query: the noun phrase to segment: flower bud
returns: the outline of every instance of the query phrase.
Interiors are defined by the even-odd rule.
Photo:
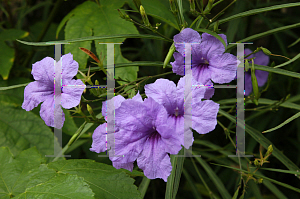
[[[267,49],[262,47],[261,48],[264,53],[264,54],[269,55],[273,54]]]
[[[255,166],[259,166],[259,162],[257,158],[256,160],[255,158],[254,163]]]
[[[273,148],[272,145],[270,145],[267,150],[267,151],[265,155],[266,156],[272,153],[273,152]]]
[[[141,4],[140,6],[140,13],[142,17],[143,21],[146,26],[151,26],[146,13],[145,14],[145,10]]]
[[[219,21],[217,21],[214,25],[214,32],[218,32],[219,31],[218,27],[219,25]]]
[[[96,120],[96,117],[92,109],[89,105],[88,103],[87,105],[87,109],[90,114],[94,120],[95,118]]]
[[[263,178],[259,178],[258,180],[257,178],[257,182],[261,184],[263,182]]]
[[[247,59],[245,61],[245,72],[247,72],[248,71],[250,67],[249,68],[249,63]]]

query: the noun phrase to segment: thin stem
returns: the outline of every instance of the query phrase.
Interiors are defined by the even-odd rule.
[[[234,3],[237,1],[235,0],[233,0],[231,3],[222,10],[216,15],[211,19],[210,18],[210,22],[213,22],[213,20],[226,10]]]

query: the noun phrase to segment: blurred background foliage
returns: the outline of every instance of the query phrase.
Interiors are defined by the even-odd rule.
[[[300,79],[274,73],[270,73],[271,77],[267,91],[261,94],[258,107],[249,100],[246,104],[246,154],[252,154],[258,159],[260,151],[264,154],[271,142],[278,154],[282,153],[286,159],[271,155],[268,160],[257,173],[281,183],[287,184],[297,189],[297,191],[266,179],[261,183],[251,179],[245,186],[240,184],[241,172],[214,164],[219,164],[247,170],[247,166],[254,167],[248,163],[255,158],[231,158],[227,156],[235,154],[235,122],[230,120],[221,113],[218,117],[218,124],[215,130],[205,135],[194,133],[195,139],[192,151],[196,154],[202,154],[201,158],[185,158],[183,170],[176,198],[230,198],[237,192],[241,197],[246,189],[244,198],[299,198],[300,181],[295,172],[291,174],[282,171],[300,166],[300,122],[299,118],[276,130],[262,135],[262,131],[275,127],[300,111]],[[34,80],[31,74],[31,65],[47,56],[54,57],[54,46],[32,46],[19,43],[16,39],[31,42],[51,41],[103,35],[134,34],[155,34],[149,30],[120,18],[117,8],[126,13],[135,21],[143,25],[143,21],[133,2],[129,0],[98,1],[68,0],[1,0],[0,19],[0,76],[1,74],[0,86],[3,87],[27,83]],[[45,146],[53,146],[52,128],[47,127],[39,117],[39,107],[35,108],[31,113],[21,109],[25,87],[10,90],[0,91],[1,116],[0,127],[0,146],[8,146],[14,155],[18,155],[22,150],[34,146],[43,154],[52,153],[44,150]],[[64,54],[72,52],[74,59],[80,63],[80,70],[86,74],[88,67],[92,67],[91,72],[96,74],[91,78],[93,85],[97,79],[101,84],[106,84],[105,75],[88,55],[81,51],[78,47],[87,48],[106,63],[105,48],[95,42],[124,42],[116,48],[115,63],[144,62],[163,62],[172,43],[160,40],[137,38],[129,38],[125,40],[121,39],[78,42],[64,47]],[[235,19],[219,25],[217,33],[227,34],[228,43],[239,41],[253,35],[300,22],[300,6],[283,8]],[[250,41],[253,45],[245,45],[252,50],[262,46],[278,56],[270,56],[270,66],[273,61],[276,66],[287,61],[283,56],[293,59],[299,52],[299,43],[293,43],[300,38],[300,26],[294,28],[268,35]],[[170,9],[169,0],[141,0],[152,26],[159,25],[156,31],[170,39],[179,32],[175,19]],[[171,67],[164,68],[160,65],[134,64],[133,66],[116,69],[117,88],[138,78],[171,72]],[[109,158],[99,158],[97,154],[89,151],[92,141],[91,136],[94,130],[100,123],[96,123],[85,130],[85,134],[70,147],[65,154],[71,154],[71,159],[90,159],[111,165]],[[255,9],[277,5],[298,2],[290,0],[237,0],[218,18],[221,20],[236,14]],[[212,99],[220,104],[220,108],[235,117],[235,89],[216,89]],[[72,115],[65,109],[66,120],[63,130],[63,145],[65,145],[84,120],[79,114]],[[153,82],[158,78],[167,78],[176,82],[181,77],[171,73],[157,77],[149,78],[132,86],[124,86],[124,95],[131,96],[137,92],[144,93],[143,86]],[[166,184],[161,179],[151,180],[144,198],[165,198]],[[98,101],[87,101],[95,99],[94,94],[87,90],[81,103],[84,114],[89,117],[86,107],[87,102],[96,114],[100,114],[103,97]],[[196,17],[190,11],[189,0],[182,1],[184,19],[190,25]],[[210,19],[219,13],[233,1],[223,0],[206,16]],[[283,67],[286,70],[299,73],[300,60],[297,60]],[[204,20],[200,27],[213,29],[207,20]],[[143,177],[135,177],[135,185],[140,186]],[[281,169],[278,171],[262,170],[264,168]],[[203,0],[204,8],[209,1]],[[261,139],[257,134],[266,138],[267,141]],[[230,52],[236,54],[233,47]],[[11,125],[18,117],[19,121]],[[76,78],[83,78],[80,74]]]

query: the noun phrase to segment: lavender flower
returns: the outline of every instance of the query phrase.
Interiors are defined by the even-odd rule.
[[[202,34],[202,39],[198,32],[190,28],[186,28],[176,35],[174,37],[175,46],[178,53],[174,53],[175,62],[170,62],[173,68],[173,72],[179,75],[185,75],[184,70],[184,54],[185,52],[183,43],[193,43],[191,52],[192,56],[192,73],[197,82],[204,84],[210,80],[216,83],[228,83],[234,79],[236,75],[237,67],[239,62],[235,56],[229,53],[225,53],[225,48],[221,41],[209,34],[205,33]],[[218,35],[227,43],[226,35],[222,34]]]
[[[89,150],[98,153],[103,152],[110,149],[106,145],[110,146],[113,144],[112,141],[108,140],[107,137],[107,123],[103,123],[96,128],[93,134],[92,139],[93,139],[92,146]],[[112,107],[113,104],[115,109],[115,110],[119,108],[120,107],[122,102],[126,100],[123,96],[120,95],[116,96],[112,99],[105,101],[102,104],[102,114],[107,122],[107,113],[109,110],[112,114],[114,111],[113,109],[109,109],[108,107]],[[134,161],[127,163],[120,163],[116,161],[113,161],[113,166],[118,169],[123,168],[132,171],[133,169],[133,163]],[[139,102],[143,102],[142,98],[138,92],[132,99]],[[119,130],[117,126],[115,126],[115,132],[116,134]]]
[[[192,121],[192,128],[196,130],[200,134],[205,134],[215,129],[217,122],[216,118],[219,108],[219,104],[209,100],[202,101],[203,98],[207,99],[213,96],[214,89],[203,87],[195,86],[200,84],[198,83],[192,77],[192,84],[194,85],[191,89],[191,93],[188,94],[188,98],[184,100],[185,90],[185,78],[190,78],[186,76],[179,80],[177,87],[176,87],[175,83],[166,79],[159,79],[154,82],[156,83],[145,85],[145,92],[147,96],[153,98],[155,101],[164,106],[167,111],[168,115],[166,122],[170,127],[174,133],[176,133],[179,137],[182,145],[188,148],[192,145],[193,141],[193,133],[189,128],[184,130],[184,109],[191,108],[192,115],[191,119]],[[186,105],[188,101],[192,103],[190,108]],[[184,144],[184,135],[187,138]],[[212,85],[211,81],[209,84]],[[188,100],[192,99],[192,101]]]
[[[131,165],[136,159],[139,168],[143,169],[145,176],[151,179],[161,178],[166,181],[172,169],[169,154],[177,154],[181,148],[181,145],[178,137],[172,130],[167,122],[168,113],[164,107],[156,102],[151,98],[147,98],[142,102],[131,99],[122,102],[121,106],[115,110],[115,121],[119,131],[115,133],[115,156],[110,158],[114,163],[120,165],[118,166]]]
[[[46,125],[58,128],[62,128],[65,119],[63,111],[62,114],[62,124],[58,126],[55,126],[54,121],[54,83],[55,61],[52,57],[47,57],[33,64],[31,73],[36,81],[30,83],[25,87],[24,94],[24,101],[22,105],[22,108],[29,111],[36,107],[39,103],[43,102],[41,106],[40,113],[41,118],[45,121]],[[77,74],[78,68],[78,63],[73,60],[73,56],[70,52],[69,54],[63,55],[60,60],[57,64],[62,64],[62,85],[83,85],[79,87],[63,87],[61,90],[61,104],[63,108],[69,109],[78,105],[80,101],[82,93],[85,88],[83,82],[80,80],[71,79]],[[62,111],[60,106],[59,110]]]
[[[254,63],[259,65],[263,65],[267,66],[269,63],[269,56],[265,55],[262,51],[260,51],[246,58],[249,59],[255,57],[254,62]],[[259,70],[255,70],[255,74],[257,79],[258,86],[260,87],[264,85],[267,81],[268,77],[268,72]],[[247,97],[251,93],[253,88],[252,85],[251,75],[251,71],[250,69],[246,72],[245,73],[245,94]],[[247,55],[253,52],[251,50],[247,48],[246,50],[245,48],[244,54]],[[252,62],[253,61],[250,62],[250,66]]]

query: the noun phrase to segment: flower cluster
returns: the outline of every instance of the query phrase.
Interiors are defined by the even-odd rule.
[[[218,83],[227,83],[235,78],[238,62],[235,56],[228,53],[224,53],[225,49],[224,45],[216,38],[206,33],[202,34],[202,41],[200,34],[193,30],[188,28],[174,36],[174,41],[182,43],[192,43],[192,76],[185,76],[180,79],[177,85],[173,82],[166,79],[159,79],[151,84],[145,85],[145,93],[147,97],[143,100],[139,93],[131,99],[126,99],[121,96],[116,96],[112,99],[102,103],[102,115],[107,119],[107,111],[114,111],[107,108],[114,104],[115,110],[114,154],[109,156],[115,168],[124,168],[132,171],[135,159],[139,168],[143,169],[145,176],[151,179],[160,178],[166,181],[172,169],[169,154],[177,154],[182,147],[189,148],[193,142],[193,134],[190,128],[194,129],[200,134],[204,134],[213,130],[217,123],[216,117],[219,109],[219,104],[209,100],[214,94],[214,89],[202,85],[205,84],[212,84],[211,80]],[[101,125],[94,131],[92,147],[90,150],[99,153],[108,150],[106,143],[110,146],[112,141],[107,140],[107,123]],[[178,53],[174,53],[175,62],[171,63],[173,67],[173,72],[184,76],[184,46],[181,44],[175,44]],[[190,78],[193,85],[189,92],[186,91],[185,82],[186,78]],[[192,126],[187,127],[183,124],[185,119],[192,120]],[[224,40],[226,43],[226,35],[220,35]],[[191,115],[184,114],[189,111]],[[190,108],[187,104],[191,104]]]
[[[45,121],[46,125],[58,128],[62,128],[65,119],[64,114],[61,109],[61,107],[59,107],[58,111],[62,112],[62,119],[63,119],[61,124],[54,124],[54,116],[55,100],[54,102],[55,92],[54,75],[56,71],[55,70],[55,61],[52,57],[47,57],[33,64],[31,73],[36,81],[30,83],[25,87],[24,94],[24,100],[22,106],[27,112],[38,106],[39,103],[43,102],[40,109],[40,114],[41,118]],[[77,106],[80,102],[81,96],[85,88],[85,84],[80,80],[71,79],[77,74],[79,66],[77,62],[73,60],[73,56],[70,52],[69,54],[63,55],[60,60],[56,64],[62,65],[62,70],[61,79],[63,85],[77,85],[80,87],[61,87],[61,104],[63,108],[68,109]],[[57,93],[55,97],[58,97]]]

